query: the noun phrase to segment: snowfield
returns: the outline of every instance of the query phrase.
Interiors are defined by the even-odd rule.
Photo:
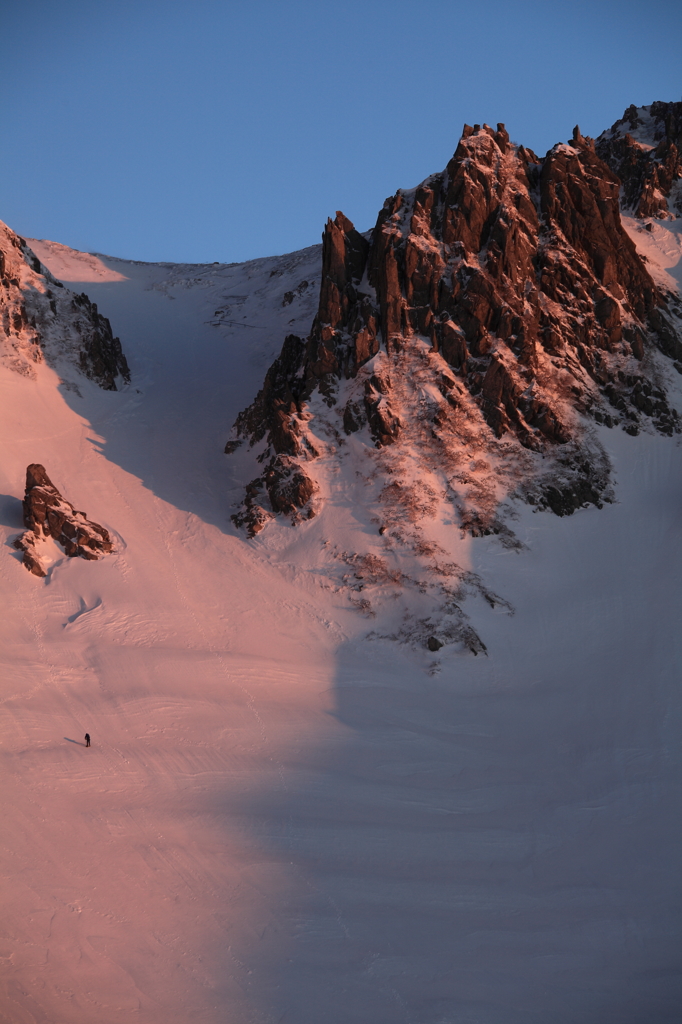
[[[39,258],[74,291],[85,291],[110,321],[131,366],[131,386],[107,393],[80,376],[65,381],[43,363],[32,381],[0,366],[2,589],[2,746],[3,789],[0,1020],[9,1024],[580,1024],[672,1024],[679,1015],[680,601],[682,581],[681,438],[596,428],[615,468],[615,503],[562,519],[517,503],[514,530],[523,548],[504,547],[496,537],[453,539],[459,564],[503,600],[494,608],[473,588],[464,607],[488,654],[447,646],[436,653],[366,636],[380,630],[329,577],[329,548],[378,532],[354,505],[351,476],[330,481],[328,505],[319,517],[298,527],[277,521],[251,541],[229,521],[245,482],[223,449],[236,414],[252,400],[288,332],[306,335],[319,297],[320,247],[234,266],[140,264],[28,240]],[[112,533],[116,552],[96,562],[65,558],[57,545],[44,549],[51,573],[42,581],[25,571],[11,543],[20,531],[25,469],[41,462],[64,497]],[[644,237],[649,266],[660,257],[661,274],[680,274],[664,221]],[[682,412],[682,378],[669,368],[675,404]]]

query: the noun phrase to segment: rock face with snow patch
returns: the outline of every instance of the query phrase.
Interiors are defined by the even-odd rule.
[[[426,472],[438,474],[437,490],[447,494],[462,528],[473,533],[504,532],[499,509],[507,496],[518,496],[562,515],[609,498],[609,465],[588,425],[591,420],[635,434],[644,428],[670,435],[680,430],[677,411],[669,407],[655,351],[680,358],[680,326],[621,224],[619,206],[620,178],[576,127],[571,143],[556,145],[543,159],[510,141],[504,126],[466,126],[453,158],[443,172],[387,200],[369,237],[362,236],[341,212],[327,223],[323,237],[323,271],[318,312],[307,340],[290,334],[254,403],[237,417],[227,452],[247,441],[263,469],[250,484],[234,521],[256,534],[278,512],[298,521],[315,515],[322,501],[314,464],[320,455],[338,451],[353,434],[379,449],[411,445]],[[463,470],[463,462],[483,452],[495,462],[485,483]],[[676,105],[664,105],[663,123],[675,130]],[[677,144],[666,136],[666,159],[674,162]]]
[[[96,560],[113,549],[108,531],[98,524],[87,519],[85,512],[77,511],[60,493],[49,478],[43,466],[39,464],[32,464],[27,467],[25,496],[23,500],[23,515],[26,532],[14,541],[14,546],[24,552],[23,563],[30,572],[40,577],[46,576],[46,571],[40,556],[40,541],[46,537],[51,537],[62,545],[67,556]]]
[[[621,206],[625,210],[630,210],[639,218],[655,217],[662,218],[673,214],[682,215],[682,192],[679,187],[682,173],[682,102],[657,102],[639,109],[633,105],[626,110],[622,118],[596,139],[596,152],[607,163],[622,182]]]
[[[26,376],[33,376],[35,365],[44,359],[56,369],[71,375],[74,368],[106,390],[116,390],[121,383],[130,381],[130,372],[118,338],[113,336],[109,320],[101,315],[85,294],[75,295],[52,276],[22,239],[0,221],[0,358],[14,370]],[[72,389],[78,386],[71,380]]]

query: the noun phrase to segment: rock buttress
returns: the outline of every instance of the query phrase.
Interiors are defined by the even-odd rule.
[[[22,239],[0,221],[0,358],[15,371],[26,376],[34,376],[34,366],[44,359],[60,372],[78,371],[105,390],[114,390],[130,380],[130,371],[119,339],[114,337],[109,320],[99,313],[96,305],[85,294],[75,295],[52,276]]]
[[[255,402],[237,418],[228,452],[244,442],[258,446],[266,471],[249,484],[246,501],[234,520],[256,532],[279,510],[299,519],[314,514],[314,461],[324,445],[311,422],[313,405],[339,406],[339,426],[347,436],[366,429],[376,448],[399,444],[407,424],[423,405],[409,377],[414,366],[410,353],[427,344],[433,357],[433,384],[444,404],[432,432],[434,449],[450,432],[460,430],[453,410],[460,409],[509,454],[513,444],[562,465],[561,485],[528,486],[524,492],[537,504],[565,515],[586,502],[600,503],[609,481],[602,460],[585,454],[585,417],[634,433],[647,424],[666,435],[680,430],[677,412],[670,408],[651,359],[653,348],[676,357],[679,339],[665,303],[619,219],[620,178],[576,127],[571,143],[554,146],[543,159],[510,141],[504,126],[465,126],[455,154],[444,171],[387,200],[368,239],[341,213],[327,223],[323,237],[323,271],[319,307],[308,339],[288,337]],[[465,512],[462,524],[478,522],[476,514]],[[556,455],[564,446],[571,457]]]
[[[51,481],[42,465],[33,463],[27,467],[25,495],[22,504],[25,533],[14,541],[14,546],[24,552],[23,563],[33,574],[44,578],[46,572],[40,556],[39,543],[43,538],[51,537],[63,547],[67,556],[96,560],[112,550],[112,543],[108,531],[98,524],[87,519],[86,513],[75,509],[60,493]]]
[[[682,102],[657,102],[639,109],[633,105],[626,110],[622,118],[596,139],[596,151],[617,176],[622,185],[621,204],[624,210],[632,211],[637,218],[665,217],[670,214],[682,216],[682,191],[674,187],[682,177]]]

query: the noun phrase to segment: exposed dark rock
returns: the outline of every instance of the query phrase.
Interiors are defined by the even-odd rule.
[[[316,488],[314,483],[294,460],[286,457],[280,457],[267,470],[264,476],[265,482],[273,511],[287,514],[291,514],[302,508],[308,503],[315,492]]]
[[[14,547],[24,551],[23,563],[34,575],[46,576],[36,545],[44,537],[51,537],[63,547],[67,556],[94,560],[111,551],[113,546],[108,532],[100,525],[87,519],[86,513],[75,509],[60,493],[50,480],[43,466],[39,464],[32,464],[27,467],[25,496],[23,500],[23,516],[26,532],[14,541]]]
[[[263,493],[265,489],[264,477],[259,477],[247,484],[245,498],[239,512],[231,517],[237,527],[246,528],[250,538],[258,534],[273,517],[273,513],[263,507]]]
[[[301,296],[307,289],[310,283],[306,280],[304,280],[299,283],[295,289],[285,292],[282,302],[282,306],[285,307],[291,304],[296,298]]]
[[[245,527],[252,537],[261,531],[274,514],[280,513],[291,517],[294,522],[313,518],[316,512],[313,500],[318,487],[297,460],[287,455],[278,454],[271,459],[261,477],[255,479],[247,486],[245,500],[239,512],[232,516],[232,521],[239,527]]]
[[[390,382],[386,379],[374,374],[364,383],[364,404],[367,422],[372,436],[377,446],[392,444],[398,437],[400,430],[400,420],[393,410],[387,397],[390,392]]]
[[[652,328],[656,335],[659,347],[666,355],[674,359],[678,360],[682,359],[682,340],[670,321],[665,315],[662,309],[652,309],[648,315],[648,324]]]
[[[247,438],[252,445],[266,437],[276,454],[316,456],[318,452],[305,435],[302,404],[310,390],[304,378],[298,372],[305,363],[306,344],[295,335],[287,335],[280,354],[267,372],[263,387],[259,392],[253,404],[238,416],[225,450],[229,455]]]
[[[85,376],[90,378],[106,390],[117,390],[116,379],[121,376],[125,382],[130,382],[130,371],[119,339],[113,335],[109,320],[98,312],[97,305],[91,302],[86,294],[82,293],[72,300],[73,307],[80,314],[75,321],[82,340],[79,358],[79,367]]]

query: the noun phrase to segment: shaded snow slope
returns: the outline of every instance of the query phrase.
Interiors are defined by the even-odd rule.
[[[615,470],[616,503],[563,519],[519,505],[514,530],[524,548],[506,549],[494,537],[456,537],[458,563],[509,603],[493,607],[472,583],[465,610],[488,655],[448,646],[436,654],[363,638],[371,626],[328,576],[328,548],[378,536],[339,478],[331,516],[294,528],[280,523],[249,541],[228,523],[233,489],[222,450],[226,426],[255,394],[286,333],[306,330],[319,297],[319,246],[301,253],[231,267],[147,265],[97,257],[121,279],[94,282],[88,255],[61,253],[64,273],[83,265],[83,288],[119,334],[131,367],[132,385],[118,394],[87,384],[79,398],[43,363],[32,381],[0,368],[2,551],[2,764],[5,780],[0,1018],[14,1024],[185,1024],[189,1019],[210,1024],[348,1024],[541,1024],[673,1022],[679,1005],[676,879],[671,868],[679,818],[679,737],[680,440],[643,433],[638,438],[596,427]],[[45,582],[26,573],[10,543],[21,530],[19,503],[27,463],[42,462],[58,488],[111,533],[116,550],[100,563],[65,558],[55,546]],[[94,747],[79,745],[88,730]]]

